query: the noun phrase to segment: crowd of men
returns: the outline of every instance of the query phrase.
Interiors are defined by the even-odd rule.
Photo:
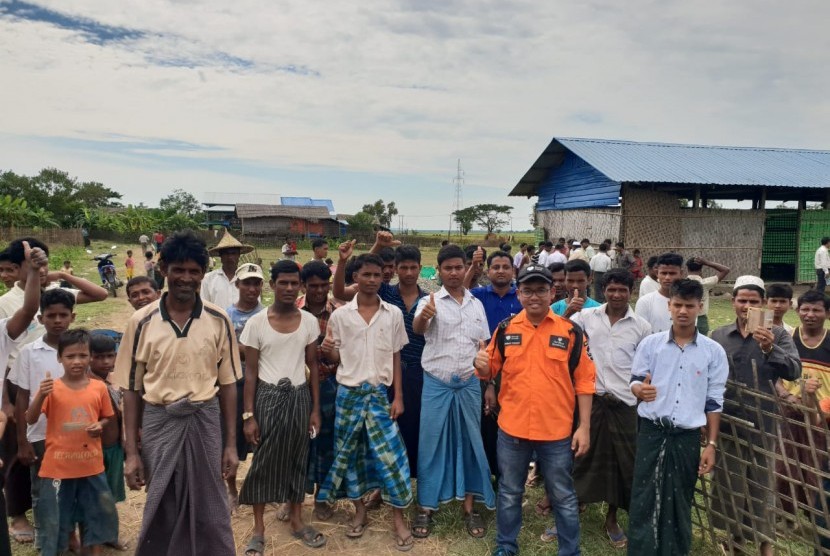
[[[580,555],[580,513],[586,504],[606,503],[605,528],[610,545],[636,555],[687,555],[691,545],[691,510],[698,476],[713,474],[712,503],[728,536],[723,549],[751,543],[760,555],[772,554],[775,534],[774,434],[774,403],[759,409],[727,380],[768,391],[795,406],[830,408],[830,344],[825,327],[830,301],[816,290],[797,298],[800,327],[786,331],[782,318],[792,303],[793,289],[752,276],[736,277],[731,293],[736,319],[708,334],[708,292],[731,272],[722,264],[666,252],[648,263],[634,310],[630,304],[644,265],[639,254],[607,240],[594,249],[588,240],[522,245],[514,257],[508,244],[487,254],[482,247],[442,246],[437,257],[439,291],[427,292],[419,284],[421,251],[381,231],[367,253],[356,254],[354,240],[340,244],[331,262],[326,240],[315,240],[313,260],[299,265],[293,248],[271,267],[268,279],[275,301],[262,305],[263,268],[239,258],[253,249],[227,233],[210,249],[191,231],[171,233],[158,247],[159,269],[168,282],[165,293],[147,276],[134,276],[126,286],[134,310],[118,345],[70,330],[75,304],[105,300],[105,289],[70,274],[47,271],[48,247],[32,237],[14,241],[0,257],[0,276],[11,290],[0,298],[0,359],[9,358],[4,405],[14,399],[13,455],[6,451],[6,502],[13,536],[51,555],[81,543],[95,555],[105,543],[122,549],[114,503],[123,497],[123,485],[148,492],[135,554],[235,555],[230,516],[238,505],[253,506],[253,524],[244,555],[266,554],[265,507],[278,503],[277,515],[298,542],[315,549],[329,541],[302,513],[304,497],[313,495],[315,520],[331,520],[335,500],[348,499],[355,507],[344,536],[358,539],[367,531],[369,510],[385,503],[392,509],[394,548],[405,552],[432,533],[434,515],[445,503],[459,499],[464,532],[479,540],[488,532],[481,508],[496,510],[496,556],[518,555],[524,493],[531,463],[547,494],[535,510],[554,519],[540,538],[557,542],[559,555]],[[751,328],[749,310],[769,306],[773,324]],[[748,424],[730,436],[720,416]],[[240,460],[251,461],[239,491],[236,471]],[[210,255],[220,257],[221,267],[208,273]],[[805,503],[818,505],[811,490],[804,490]],[[619,521],[620,509],[629,514],[627,531]],[[0,532],[0,556],[10,543]],[[25,515],[33,508],[34,533]],[[404,511],[415,504],[410,523]],[[64,279],[66,288],[48,286]]]

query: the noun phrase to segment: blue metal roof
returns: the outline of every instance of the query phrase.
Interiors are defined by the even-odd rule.
[[[334,210],[333,202],[328,199],[313,199],[309,197],[281,197],[281,205],[286,206],[313,206],[324,207],[328,209],[330,213],[336,212]]]
[[[510,195],[529,196],[536,195],[539,188],[553,170],[561,165],[567,152],[573,153],[614,182],[621,183],[629,182],[745,186],[760,186],[806,188],[830,188],[830,151],[670,144],[666,143],[643,143],[626,141],[572,138],[554,138],[546,149],[512,191]]]

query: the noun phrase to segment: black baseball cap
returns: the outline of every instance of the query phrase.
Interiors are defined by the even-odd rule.
[[[520,270],[517,280],[518,283],[522,283],[529,280],[536,279],[540,279],[550,284],[553,282],[552,274],[546,267],[538,264],[530,264]]]

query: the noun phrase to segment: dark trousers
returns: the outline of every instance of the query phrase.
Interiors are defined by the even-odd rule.
[[[0,518],[3,518],[0,522],[0,556],[11,556],[12,552],[11,551],[9,531],[7,524],[6,504],[3,492],[3,482],[5,478],[4,475],[0,474]],[[4,451],[0,448],[0,458],[5,459]],[[12,424],[6,429],[15,429],[14,425]]]
[[[10,422],[6,428],[2,441],[4,454],[3,460],[4,464],[3,471],[5,482],[5,507],[7,516],[15,517],[23,515],[32,508],[30,470],[28,466],[23,465],[17,458],[18,435],[16,426]],[[17,387],[7,381],[6,386],[9,390],[10,399],[14,400],[16,395]]]
[[[816,269],[816,273],[817,279],[815,289],[824,293],[827,285],[826,279],[826,275],[822,269]]]
[[[489,467],[497,482],[500,476],[497,453],[498,437],[499,430],[497,421],[498,413],[491,413],[485,416],[484,409],[484,395],[488,385],[487,381],[481,381],[482,395],[481,433],[483,444]],[[500,380],[496,387],[496,395],[498,395]]]

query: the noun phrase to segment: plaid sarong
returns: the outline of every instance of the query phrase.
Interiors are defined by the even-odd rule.
[[[338,386],[336,404],[334,461],[318,495],[318,501],[333,501],[343,487],[347,498],[355,500],[379,488],[384,502],[394,507],[403,508],[409,506],[413,498],[409,480],[410,471],[405,448],[396,423],[390,418],[386,387],[382,385],[375,386],[365,383],[358,387]]]
[[[213,556],[235,556],[236,552],[225,485],[221,475],[222,448],[219,403],[217,398],[204,402],[195,403],[184,398],[166,406],[144,403],[142,438],[142,455],[147,481],[147,494],[136,556],[153,556],[166,555],[195,556],[206,554]]]

